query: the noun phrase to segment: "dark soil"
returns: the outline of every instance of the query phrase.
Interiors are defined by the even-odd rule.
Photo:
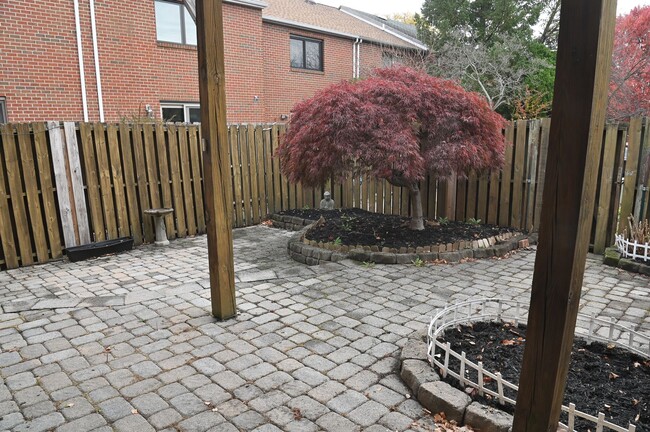
[[[564,402],[567,407],[570,401],[575,404],[578,410],[596,416],[599,412],[603,412],[607,421],[625,427],[631,422],[636,425],[637,432],[650,431],[650,361],[619,348],[609,348],[605,345],[597,342],[587,344],[584,339],[575,339]],[[525,341],[526,326],[515,327],[509,324],[480,322],[446,331],[444,337],[459,354],[462,350],[472,362],[482,361],[485,369],[495,372],[500,372],[504,378],[510,382],[517,383],[519,379]],[[498,401],[487,396],[481,398],[475,391],[471,396],[476,400],[513,414],[514,407],[510,405],[499,405]],[[594,429],[593,423],[588,423],[576,418],[575,429],[580,431]],[[458,381],[449,376],[444,380],[460,388]],[[496,391],[496,383],[484,381],[485,386]],[[505,389],[506,396],[516,400],[514,392]],[[476,372],[472,370],[468,376],[476,383]],[[454,369],[458,372],[458,361],[450,361]],[[566,425],[566,416],[563,412],[562,420]]]
[[[386,247],[394,248],[426,246],[487,238],[512,231],[511,230],[490,225],[476,224],[450,221],[440,225],[431,226],[425,223],[425,229],[421,231],[415,231],[408,228],[409,218],[393,215],[386,215],[374,213],[359,209],[324,210],[307,209],[286,211],[279,213],[317,221],[321,216],[325,219],[325,223],[310,230],[307,236],[308,240],[331,242],[339,238],[342,245],[356,245]]]

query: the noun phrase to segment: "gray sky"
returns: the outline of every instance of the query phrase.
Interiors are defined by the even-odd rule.
[[[386,15],[394,13],[415,12],[419,12],[422,4],[424,0],[401,0],[397,1],[393,0],[315,0],[319,3],[337,7],[342,5],[378,15]],[[630,11],[633,7],[641,5],[646,5],[650,4],[650,0],[618,0],[618,6],[617,10],[618,14],[624,14]]]

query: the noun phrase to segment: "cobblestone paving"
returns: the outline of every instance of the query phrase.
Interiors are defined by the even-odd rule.
[[[60,262],[0,273],[0,302],[5,310],[0,316],[0,430],[23,431],[205,431],[360,431],[431,430],[432,420],[412,398],[398,376],[398,354],[406,335],[424,328],[434,310],[448,302],[479,296],[528,299],[535,251],[523,251],[506,260],[485,260],[449,266],[378,265],[371,267],[349,262],[307,268],[288,259],[285,244],[291,234],[261,226],[235,230],[238,317],[226,322],[216,322],[209,313],[206,237],[173,241],[169,248],[142,247],[129,253],[78,263]],[[584,312],[610,316],[650,332],[650,279],[602,266],[594,255],[588,261],[581,307]]]

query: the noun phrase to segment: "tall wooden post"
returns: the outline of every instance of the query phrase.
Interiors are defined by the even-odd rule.
[[[232,224],[226,207],[232,204],[228,158],[228,144],[226,116],[224,46],[222,8],[222,0],[196,0],[196,11],[201,114],[201,130],[203,139],[204,191],[208,244],[212,313],[218,319],[228,319],[236,315],[232,229]]]
[[[553,108],[538,246],[534,272],[526,342],[513,428],[514,432],[539,432],[556,431],[559,418],[573,342],[595,199],[599,153],[606,108],[616,8],[616,0],[564,0],[562,4]]]

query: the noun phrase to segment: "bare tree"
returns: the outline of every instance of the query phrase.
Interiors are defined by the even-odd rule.
[[[480,92],[487,99],[488,103],[493,110],[511,102],[525,90],[525,77],[548,65],[543,60],[534,58],[528,54],[526,46],[516,38],[506,36],[503,40],[488,47],[481,43],[449,42],[436,54],[435,66],[437,74],[443,77],[461,82],[465,88]]]

